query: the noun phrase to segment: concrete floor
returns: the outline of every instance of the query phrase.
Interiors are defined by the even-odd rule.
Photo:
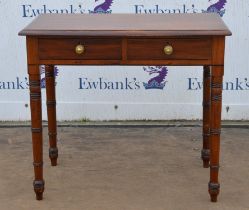
[[[210,209],[239,210],[249,210],[249,129],[229,128],[222,129],[221,162],[220,176],[221,190],[218,203],[210,203],[207,188],[207,184],[209,180],[209,169],[202,169],[202,163],[200,159],[201,141],[201,128],[161,128],[81,128],[58,128],[59,165],[51,168],[48,156],[48,137],[44,134],[44,176],[46,183],[43,201],[36,201],[32,187],[33,175],[30,128],[0,128],[0,210],[31,210],[35,209],[58,210],[206,210]],[[46,127],[43,134],[47,133]]]

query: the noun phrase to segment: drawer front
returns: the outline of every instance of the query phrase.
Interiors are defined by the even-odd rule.
[[[50,59],[59,60],[117,60],[121,59],[122,55],[122,50],[121,39],[109,39],[105,38],[101,39],[82,38],[72,39],[47,39],[43,38],[38,40],[39,56],[40,60],[52,60]],[[80,54],[76,54],[76,48],[80,43],[84,48],[84,52]]]
[[[207,38],[195,38],[197,39],[191,38],[183,38],[175,39],[129,39],[127,49],[127,56],[128,60],[171,60],[169,59],[176,60],[191,60],[193,59],[198,60],[207,59],[211,59],[212,52],[211,47],[211,39]],[[172,46],[173,52],[169,55],[166,54],[164,50],[166,46]]]

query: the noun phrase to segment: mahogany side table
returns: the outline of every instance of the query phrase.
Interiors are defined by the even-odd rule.
[[[19,35],[26,36],[27,46],[27,56],[30,92],[30,97],[33,151],[35,179],[33,183],[37,200],[42,200],[44,188],[43,169],[43,148],[42,125],[41,93],[39,65],[45,65],[46,86],[49,139],[50,144],[49,153],[52,166],[56,166],[58,154],[57,141],[55,82],[54,65],[172,65],[203,66],[203,143],[202,156],[204,168],[210,167],[210,180],[208,186],[211,201],[216,202],[220,187],[218,179],[221,123],[222,93],[222,87],[224,68],[225,37],[232,34],[219,16],[215,14],[114,14],[44,14],[35,19],[32,23],[22,30]]]

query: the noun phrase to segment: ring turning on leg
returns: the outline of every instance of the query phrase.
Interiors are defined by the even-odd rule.
[[[48,131],[50,147],[49,150],[49,155],[51,162],[52,167],[57,165],[58,152],[57,143],[57,134],[56,115],[56,102],[55,83],[55,73],[54,66],[52,65],[46,65],[45,68],[46,86],[47,104],[48,124]]]
[[[217,202],[217,195],[219,194],[220,188],[220,184],[218,183],[213,183],[209,182],[209,192],[211,199],[212,202]]]
[[[33,162],[35,177],[33,184],[34,190],[36,194],[36,199],[38,200],[42,200],[43,196],[44,189],[43,168],[43,148],[42,125],[42,118],[41,97],[40,76],[39,65],[28,65],[29,78],[30,96],[31,118],[32,143],[33,147],[33,156],[34,162]]]
[[[45,185],[44,180],[34,180],[33,184],[35,193],[36,193],[36,198],[37,200],[41,200],[43,199],[44,185]]]
[[[210,123],[211,95],[211,71],[209,66],[204,66],[203,77],[203,148],[201,154],[201,155],[203,162],[203,166],[204,168],[208,168],[209,167],[210,153],[209,145],[210,131]]]
[[[212,203],[217,201],[217,197],[220,191],[220,186],[218,177],[219,169],[219,162],[220,144],[221,122],[222,100],[222,87],[224,68],[223,66],[213,66],[212,69],[211,90],[211,112],[210,141],[210,173],[209,192],[211,199]]]

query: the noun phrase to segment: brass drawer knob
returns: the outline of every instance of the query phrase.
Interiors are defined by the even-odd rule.
[[[85,49],[86,48],[82,45],[80,44],[76,46],[75,49],[76,54],[78,54],[79,55],[84,53]]]
[[[164,53],[167,55],[171,55],[173,52],[174,51],[172,46],[170,45],[168,45],[164,47]]]

